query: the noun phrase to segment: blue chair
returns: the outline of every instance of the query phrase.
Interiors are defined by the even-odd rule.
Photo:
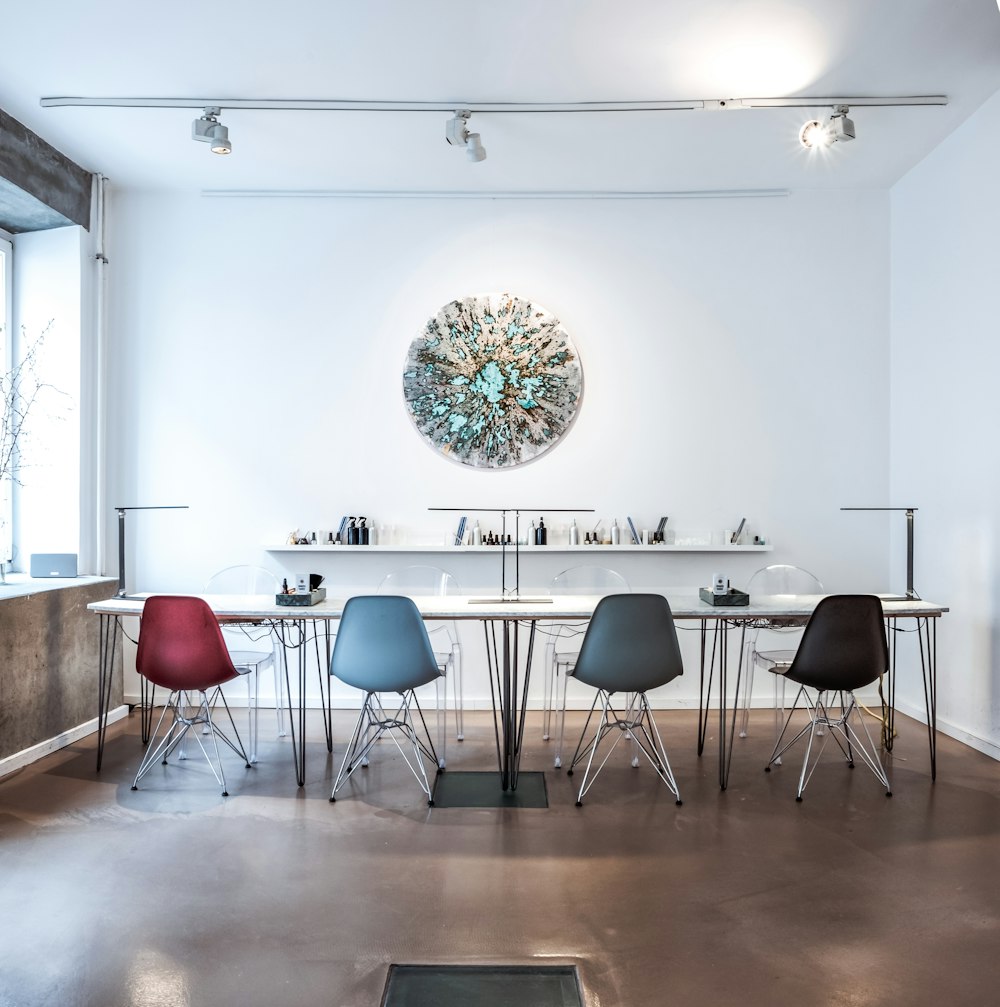
[[[782,755],[802,738],[808,736],[796,797],[799,802],[830,737],[834,737],[848,764],[853,769],[856,753],[886,789],[886,796],[891,797],[890,783],[855,698],[855,691],[876,681],[888,671],[888,650],[881,602],[877,597],[866,595],[834,595],[823,598],[813,611],[785,677],[799,685],[799,690],[765,769],[779,763]],[[804,702],[810,721],[786,743],[784,738],[800,701]],[[821,735],[822,741],[810,768],[815,738]]]
[[[668,683],[684,672],[672,614],[667,600],[662,595],[642,594],[621,594],[604,597],[596,606],[574,666],[568,674],[598,690],[567,773],[572,776],[575,766],[586,759],[586,768],[576,802],[578,807],[622,738],[627,736],[645,756],[680,805],[681,798],[663,743],[649,707],[646,692]],[[598,701],[602,707],[597,729],[589,743],[585,743]],[[609,737],[613,739],[595,770],[594,765],[598,749]],[[619,693],[625,693],[625,708],[620,712],[613,707],[613,697]]]
[[[440,679],[441,672],[420,613],[412,599],[400,596],[378,595],[351,597],[344,606],[331,661],[331,674],[348,685],[363,690],[364,698],[360,714],[331,793],[330,801],[334,802],[339,789],[357,768],[368,765],[368,757],[376,743],[385,735],[391,738],[426,795],[429,806],[434,803],[423,761],[426,756],[438,769],[440,762],[413,690]],[[401,698],[394,714],[387,713],[380,696],[394,692]],[[407,748],[400,744],[396,733],[402,734],[408,743]],[[419,720],[423,741],[413,718],[414,710]]]

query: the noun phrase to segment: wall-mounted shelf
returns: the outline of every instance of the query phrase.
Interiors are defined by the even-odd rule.
[[[630,553],[655,554],[678,553],[760,553],[772,551],[773,545],[671,545],[667,544],[645,545],[578,545],[558,544],[542,546],[520,546],[519,553],[522,558],[531,555],[557,552],[617,554]],[[392,545],[346,546],[313,545],[301,546],[283,544],[263,546],[266,551],[274,553],[332,553],[349,555],[369,553],[411,553],[448,554],[467,553],[485,555],[499,555],[502,551],[501,546]],[[506,547],[509,553],[514,553],[514,545]]]

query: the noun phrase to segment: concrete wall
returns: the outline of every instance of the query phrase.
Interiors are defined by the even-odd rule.
[[[62,586],[58,589],[34,588],[29,595],[14,587],[0,587],[0,760],[59,736],[97,717],[98,705],[99,619],[85,608],[89,603],[109,598],[114,588],[110,581],[89,582],[81,586]],[[122,704],[122,679],[117,676],[111,696],[111,709]]]

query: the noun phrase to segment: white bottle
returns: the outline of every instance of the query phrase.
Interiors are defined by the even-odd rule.
[[[482,546],[482,534],[478,520],[477,520],[473,528],[472,535],[472,544],[476,546]]]
[[[575,519],[573,519],[569,531],[569,545],[574,546],[579,545],[579,534],[577,524]]]
[[[620,529],[615,518],[612,524],[610,535],[611,533],[611,545],[620,545]]]

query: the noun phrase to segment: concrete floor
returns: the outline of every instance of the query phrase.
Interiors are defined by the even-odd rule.
[[[577,810],[572,779],[551,770],[550,749],[531,720],[523,769],[547,769],[549,810],[430,809],[393,748],[383,748],[334,805],[327,800],[353,715],[336,714],[334,756],[319,741],[309,745],[306,787],[296,789],[288,740],[262,742],[260,763],[250,771],[229,757],[230,797],[225,800],[200,759],[152,771],[137,793],[128,788],[141,754],[136,716],[111,727],[102,773],[95,774],[93,740],[72,746],[0,781],[0,1005],[155,1007],[162,1005],[376,1007],[391,963],[575,963],[590,1007],[685,1005],[992,1005],[998,1002],[1000,926],[1000,764],[943,737],[940,742],[938,781],[930,784],[925,729],[901,716],[892,772],[894,797],[888,800],[867,769],[849,770],[828,752],[800,805],[794,801],[796,766],[760,771],[770,749],[771,715],[761,712],[736,750],[729,791],[719,792],[715,758],[694,755],[695,717],[687,712],[659,715],[685,804],[679,808],[648,766],[633,771],[622,751]],[[468,714],[465,743],[447,748],[452,769],[488,769],[493,763],[491,718]],[[310,723],[311,738],[323,736],[318,720]]]

